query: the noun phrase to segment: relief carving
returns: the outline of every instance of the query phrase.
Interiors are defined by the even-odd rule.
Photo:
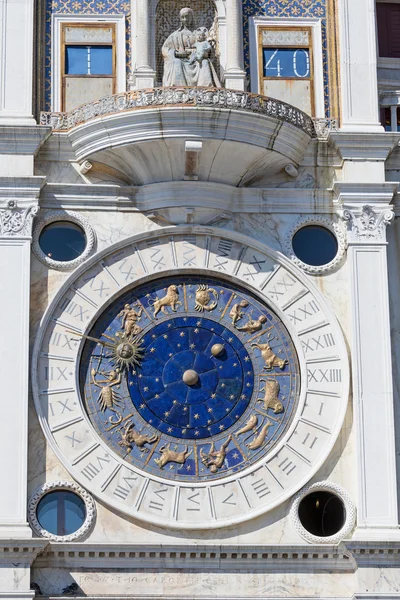
[[[25,208],[18,208],[16,201],[10,200],[7,205],[7,208],[0,210],[0,237],[24,236],[31,237],[33,219],[38,212],[38,205],[31,205]]]
[[[349,234],[357,241],[367,240],[376,241],[386,241],[386,226],[394,219],[394,213],[390,207],[380,211],[375,211],[370,205],[364,205],[360,212],[348,209],[344,209],[342,215],[344,220],[348,221],[349,229]]]

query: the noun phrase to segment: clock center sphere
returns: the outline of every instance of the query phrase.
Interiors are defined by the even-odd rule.
[[[198,374],[195,370],[189,369],[184,372],[182,377],[182,381],[189,386],[193,386],[194,385],[198,382],[199,378]]]

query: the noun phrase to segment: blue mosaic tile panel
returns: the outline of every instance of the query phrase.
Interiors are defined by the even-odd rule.
[[[327,42],[327,0],[243,0],[244,50],[245,66],[248,76],[250,77],[249,33],[249,17],[262,16],[273,18],[316,18],[321,19],[322,33],[323,64],[324,76],[324,92],[326,117],[330,118],[329,83],[328,61]]]
[[[50,112],[51,108],[51,38],[52,34],[51,27],[51,20],[52,14],[78,15],[111,15],[122,14],[126,15],[126,58],[127,62],[126,66],[127,76],[131,73],[131,6],[129,0],[48,0],[46,7],[46,20],[45,61],[45,110]]]

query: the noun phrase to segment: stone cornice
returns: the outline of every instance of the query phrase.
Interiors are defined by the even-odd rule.
[[[210,182],[192,181],[190,185],[190,196],[188,196],[188,182],[166,182],[136,187],[125,187],[109,185],[49,184],[43,189],[40,202],[41,208],[54,209],[116,210],[149,212],[172,207],[210,208],[235,213],[285,212],[290,213],[332,213],[334,206],[332,191],[328,190],[296,188],[241,188]]]
[[[0,125],[0,154],[31,154],[36,155],[40,148],[48,137],[51,135],[51,128],[42,126],[8,126]]]
[[[332,131],[329,136],[329,140],[337,149],[343,160],[350,160],[352,161],[363,160],[385,161],[389,155],[397,145],[400,139],[400,133],[361,133],[353,132],[349,133]]]
[[[12,539],[2,539],[0,542],[0,565],[8,564],[23,563],[30,566],[36,558],[45,549],[48,544],[48,540],[37,538],[31,538],[29,539],[22,539],[18,540]]]

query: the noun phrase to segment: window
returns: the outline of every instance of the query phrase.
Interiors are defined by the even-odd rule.
[[[37,521],[43,529],[51,534],[59,536],[67,536],[79,530],[82,526],[86,518],[86,509],[85,504],[82,498],[73,492],[66,490],[56,490],[48,493],[42,497],[37,506]]]
[[[40,248],[45,255],[55,261],[65,262],[74,260],[84,252],[87,244],[84,230],[73,222],[63,221],[51,223],[42,229],[39,238],[39,244]]]
[[[383,57],[400,58],[400,4],[394,3],[379,2],[376,6],[378,30],[378,36],[379,56]]]
[[[284,101],[311,115],[319,113],[323,114],[323,100],[321,107],[318,95],[318,106],[316,111],[314,92],[314,51],[317,44],[313,37],[318,34],[313,26],[291,26],[271,24],[259,24],[255,21],[257,31],[258,67],[259,93],[274,98]]]
[[[62,53],[61,60],[62,110],[68,111],[81,105],[115,93],[116,83],[115,29],[115,24],[77,24],[63,23],[62,28]]]

